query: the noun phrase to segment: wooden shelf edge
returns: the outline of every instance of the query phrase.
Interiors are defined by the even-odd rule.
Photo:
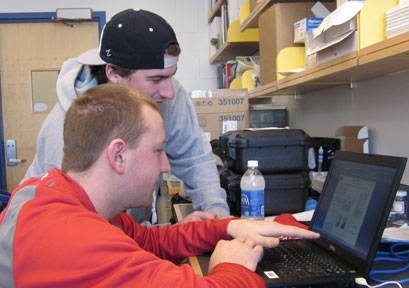
[[[213,21],[214,17],[220,15],[221,11],[221,6],[228,0],[219,0],[216,2],[216,6],[214,7],[213,11],[211,11],[209,16],[208,19],[208,23],[211,23]]]
[[[339,57],[330,61],[323,63],[314,67],[295,74],[291,75],[279,80],[277,84],[278,90],[292,86],[302,84],[307,82],[316,80],[325,76],[331,75],[340,71],[349,69],[353,67],[358,65],[358,51],[354,51]]]
[[[362,65],[371,62],[376,61],[401,54],[405,54],[409,52],[409,32],[407,32],[396,36],[363,48],[359,52],[359,64]]]
[[[218,59],[223,53],[223,51],[227,50],[230,45],[231,45],[230,42],[225,42],[222,47],[218,49],[214,55],[210,58],[209,62],[210,64],[214,64],[221,61],[218,60]]]
[[[242,32],[248,28],[257,28],[258,26],[258,19],[261,13],[262,12],[266,9],[269,4],[270,4],[271,0],[264,0],[264,1],[258,4],[255,8],[241,24],[240,27],[240,32]]]
[[[249,91],[248,94],[248,95],[250,99],[255,98],[257,98],[261,96],[271,96],[274,91],[276,91],[277,87],[276,83],[275,81],[265,85],[257,87],[254,89]]]
[[[247,56],[252,55],[257,51],[259,46],[259,42],[228,42],[224,43],[222,47],[209,59],[209,64],[213,64],[226,61],[229,60],[233,60],[238,56]]]

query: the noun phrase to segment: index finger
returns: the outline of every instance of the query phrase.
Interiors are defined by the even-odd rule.
[[[287,237],[297,237],[311,239],[316,239],[320,237],[320,234],[312,231],[294,226],[286,225],[275,222],[268,222],[274,224],[274,226],[271,226],[271,229],[268,234],[263,236],[273,236],[278,237],[282,236]],[[278,227],[273,227],[276,226]]]
[[[262,246],[270,248],[279,245],[279,238],[294,237],[300,238],[315,239],[320,237],[319,233],[314,232],[294,226],[285,225],[273,222],[266,223],[261,232],[259,229],[259,234],[254,234],[253,236],[257,243]]]

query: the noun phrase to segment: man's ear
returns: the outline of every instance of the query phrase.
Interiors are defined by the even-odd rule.
[[[122,139],[113,139],[108,146],[107,151],[108,157],[108,161],[112,169],[116,171],[117,173],[121,175],[124,173],[125,167],[125,156],[126,144],[124,140]]]
[[[115,83],[119,83],[121,77],[117,72],[115,69],[113,69],[111,65],[107,64],[106,67],[105,72],[107,77],[110,82]]]

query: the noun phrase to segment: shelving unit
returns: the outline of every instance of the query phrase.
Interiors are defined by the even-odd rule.
[[[216,53],[216,54],[211,57],[209,61],[211,65],[212,64],[219,62],[226,62],[224,61],[235,59],[236,56],[245,55],[251,55],[258,51],[259,47],[259,46],[258,42],[226,42]]]
[[[264,0],[256,6],[254,10],[250,12],[249,16],[240,24],[240,31],[242,32],[248,28],[258,28],[258,19],[262,12],[268,8],[272,3],[274,1],[270,0]]]
[[[216,5],[212,12],[211,10],[208,16],[208,23],[211,23],[213,20],[215,16],[220,16],[221,14],[221,6],[227,1],[225,0],[218,0],[216,3]]]
[[[340,85],[350,85],[355,82],[385,75],[409,70],[409,32],[384,40],[345,55],[312,68],[286,77],[277,81],[256,88],[248,92],[250,97],[270,96],[279,95],[297,95],[319,90]],[[238,55],[251,55],[258,51],[258,42],[226,42],[210,60],[210,63],[222,62],[233,58]],[[259,15],[275,1],[272,0],[265,0],[260,3],[257,6],[240,25],[240,32],[250,28],[258,27],[258,21]],[[218,0],[215,8],[210,15],[216,15],[220,12],[220,8],[226,0]]]
[[[393,73],[409,70],[409,32],[397,36],[377,43],[320,65],[292,75],[278,81],[278,83],[273,83],[259,87],[248,92],[250,97],[255,97],[268,95],[272,96],[277,95],[294,95],[306,93],[323,89],[339,85],[349,85],[354,82],[381,76]]]
[[[259,42],[258,29],[251,28],[244,31],[240,31],[240,21],[236,19],[229,27],[227,33],[227,41],[217,50],[215,54],[210,57],[209,62],[211,64],[222,62],[235,59],[236,56],[245,56],[252,55],[258,51],[259,47]],[[218,0],[215,9],[209,14],[213,17],[209,17],[209,21],[213,20],[214,16],[220,14],[221,7],[227,0]]]

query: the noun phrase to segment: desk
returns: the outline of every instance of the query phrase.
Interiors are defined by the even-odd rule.
[[[191,257],[189,257],[188,261],[194,270],[196,274],[202,276],[206,276],[208,271],[208,267],[211,253],[207,253],[202,255]],[[178,204],[174,204],[173,207],[174,217],[176,222],[180,222],[185,216],[193,212],[194,211],[193,207],[191,203],[180,203]]]
[[[202,255],[191,257],[190,256],[188,260],[190,264],[197,275],[206,276],[207,276],[208,272],[209,263],[210,259],[211,253],[207,253]]]
[[[175,222],[179,222],[186,216],[194,211],[193,207],[191,203],[180,203],[178,204],[174,204],[173,207],[173,215],[175,219]]]

